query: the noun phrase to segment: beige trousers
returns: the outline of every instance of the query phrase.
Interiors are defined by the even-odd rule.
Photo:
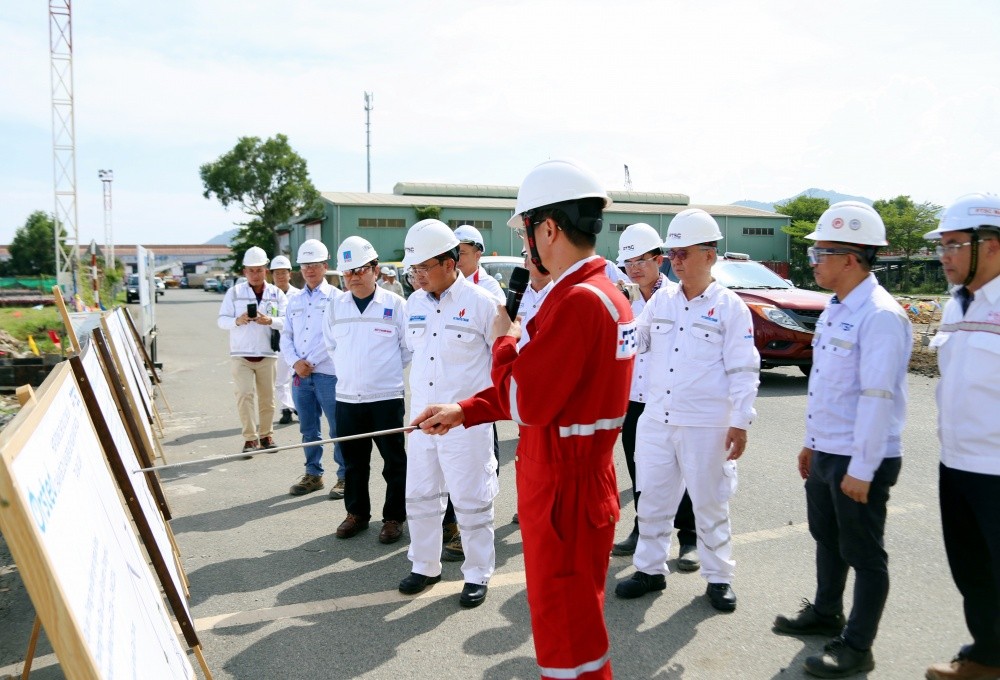
[[[253,441],[272,434],[275,408],[274,403],[274,390],[276,357],[266,357],[258,362],[253,362],[241,357],[231,357],[231,370],[234,382],[238,413],[241,421],[244,441]]]

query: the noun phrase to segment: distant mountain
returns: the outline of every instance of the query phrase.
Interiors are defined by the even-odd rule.
[[[805,196],[815,198],[825,198],[832,204],[841,201],[851,200],[863,202],[869,205],[873,204],[873,200],[865,197],[842,194],[835,191],[816,189],[818,188],[810,188],[799,193],[789,198],[774,201],[769,203],[765,202],[749,200],[739,201],[732,204],[734,205],[770,211],[774,212],[774,206],[780,203],[784,203],[800,196]]]
[[[216,236],[205,242],[205,245],[222,245],[229,246],[231,242],[239,232],[239,229],[232,229]]]

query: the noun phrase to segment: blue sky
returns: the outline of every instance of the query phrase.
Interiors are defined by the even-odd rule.
[[[1000,43],[993,34],[1000,23],[1000,4],[992,0],[952,2],[847,0],[836,3],[761,0],[596,2],[590,0],[471,3],[451,0],[365,3],[181,0],[164,3],[93,1],[73,3],[79,241],[103,240],[103,208],[98,168],[114,169],[114,239],[120,243],[202,243],[242,218],[203,198],[197,167],[229,150],[240,136],[285,133],[306,162],[320,191],[364,191],[366,179],[363,92],[374,91],[372,190],[389,193],[397,180],[517,185],[530,168],[546,158],[568,156],[583,160],[613,189],[623,188],[625,163],[636,190],[687,193],[696,204],[780,199],[812,186],[877,199],[903,194],[944,204],[969,191],[1000,191]],[[47,2],[6,2],[0,18],[0,241],[6,244],[33,209],[53,210]]]

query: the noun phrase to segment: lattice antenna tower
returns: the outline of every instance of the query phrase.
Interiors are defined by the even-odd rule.
[[[71,0],[49,0],[50,72],[52,115],[54,196],[54,239],[56,270],[58,280],[65,290],[75,295],[79,289],[79,253],[76,178],[74,102],[73,85]],[[60,239],[61,226],[68,233],[64,241]]]
[[[625,190],[631,192],[633,188],[632,182],[628,165],[625,163],[624,168],[625,179],[624,186]]]
[[[366,136],[367,180],[367,192],[371,193],[371,147],[370,124],[370,114],[373,109],[373,93],[364,92],[366,119]]]
[[[115,269],[115,259],[112,220],[112,193],[113,171],[109,169],[100,169],[97,174],[103,186],[104,227],[105,249],[104,253],[105,263],[105,270],[110,271]]]

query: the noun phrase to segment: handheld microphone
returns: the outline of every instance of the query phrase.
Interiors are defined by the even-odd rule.
[[[529,274],[528,270],[522,267],[515,267],[510,276],[508,283],[507,298],[505,307],[509,317],[513,321],[516,317],[523,295],[527,287],[529,280]]]

